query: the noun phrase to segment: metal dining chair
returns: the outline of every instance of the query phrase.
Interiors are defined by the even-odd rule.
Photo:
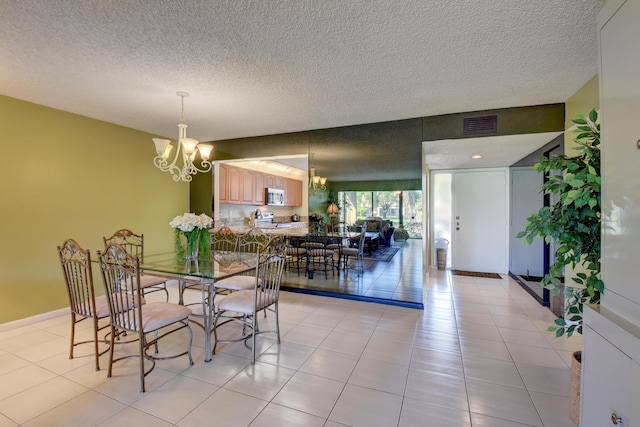
[[[328,272],[330,268],[333,273],[335,251],[327,247],[329,240],[327,234],[311,233],[307,235],[306,241],[300,245],[306,248],[307,262],[307,267],[309,274],[309,278],[312,278],[316,270],[325,272],[325,279],[328,279]]]
[[[242,341],[252,350],[250,363],[255,364],[256,354],[256,335],[267,333],[276,333],[277,343],[281,343],[279,323],[278,305],[280,285],[286,261],[286,246],[280,238],[273,238],[265,248],[257,252],[256,257],[257,268],[254,272],[252,289],[240,290],[225,297],[218,305],[213,327],[215,341],[213,348],[214,355],[219,343],[228,343]],[[242,324],[242,335],[236,339],[223,340],[219,339],[217,329],[226,323],[238,322]],[[267,309],[275,312],[275,330],[260,330],[257,318],[258,313],[262,311],[266,313]],[[247,344],[251,339],[251,345]]]
[[[100,370],[99,357],[107,352],[109,348],[99,351],[98,336],[99,332],[108,327],[108,322],[102,326],[98,325],[100,320],[109,318],[108,302],[105,296],[95,296],[90,251],[84,249],[73,239],[64,240],[62,245],[57,247],[59,257],[70,303],[71,323],[70,350],[69,359],[74,359],[74,348],[79,345],[93,342],[94,347],[95,367],[96,371]],[[93,340],[75,342],[76,336],[76,325],[84,320],[91,320],[92,326]],[[105,344],[110,343],[105,338]]]
[[[362,226],[363,227],[357,227],[360,233],[357,238],[356,245],[355,247],[348,247],[342,249],[342,256],[344,257],[345,273],[351,268],[354,268],[359,276],[364,273],[364,246],[366,238],[365,234],[366,232],[366,227]],[[350,265],[350,258],[355,258],[355,265]],[[355,240],[355,238],[350,238],[350,240]]]
[[[131,256],[139,258],[140,262],[144,263],[144,235],[135,233],[127,229],[120,229],[114,233],[111,237],[102,237],[105,247],[111,244],[120,244]],[[158,291],[164,291],[166,295],[166,301],[169,302],[169,294],[166,283],[169,280],[165,277],[141,273],[141,277],[138,285],[142,288],[145,294]]]
[[[193,365],[191,350],[193,335],[189,323],[189,317],[192,313],[189,308],[181,305],[167,302],[159,302],[143,303],[143,289],[140,285],[141,275],[139,264],[139,258],[128,253],[124,247],[118,244],[109,244],[102,255],[99,251],[98,256],[105,294],[108,303],[110,320],[111,340],[109,359],[108,378],[112,376],[113,363],[132,357],[139,357],[139,375],[141,392],[145,392],[145,377],[155,368],[156,360],[165,360],[187,355],[189,360],[189,364]],[[186,350],[182,353],[159,356],[158,341],[183,329],[187,329],[189,337]],[[137,336],[138,346],[138,353],[114,358],[113,338],[122,332],[132,332]],[[148,349],[153,346],[155,350],[155,354],[149,354]],[[151,367],[145,366],[147,360],[151,362]],[[154,338],[147,339],[152,333]]]
[[[252,228],[246,233],[238,236],[237,251],[242,252],[257,253],[265,248],[271,239],[271,237],[257,228]],[[248,275],[239,275],[233,276],[214,282],[214,286],[216,290],[238,291],[239,290],[251,289],[254,285],[253,274]]]

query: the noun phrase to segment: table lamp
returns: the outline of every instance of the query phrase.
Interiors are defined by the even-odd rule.
[[[329,214],[331,220],[331,224],[336,222],[336,218],[339,211],[338,207],[335,202],[331,202],[328,207],[327,209],[327,213]]]

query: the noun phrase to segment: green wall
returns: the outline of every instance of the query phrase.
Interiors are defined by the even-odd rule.
[[[171,249],[173,244],[173,233],[168,224],[173,217],[189,210],[189,186],[185,183],[175,183],[169,175],[156,169],[152,162],[155,153],[150,134],[0,95],[0,157],[4,162],[3,178],[0,187],[2,206],[0,262],[0,324],[69,306],[56,249],[66,238],[74,238],[84,247],[92,250],[92,255],[103,246],[102,238],[121,228],[128,228],[145,235],[145,253]],[[98,290],[103,289],[99,271],[94,268],[94,283]]]
[[[330,190],[337,194],[340,191],[382,191],[415,190],[422,190],[422,182],[419,178],[415,180],[400,180],[378,181],[360,181],[338,182],[331,182],[329,190]]]

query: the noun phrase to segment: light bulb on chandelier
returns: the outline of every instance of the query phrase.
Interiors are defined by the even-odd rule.
[[[178,147],[175,153],[175,157],[169,162],[169,158],[173,147],[170,140],[156,138],[152,138],[156,148],[157,155],[154,159],[154,165],[162,171],[171,173],[174,181],[177,182],[181,180],[188,183],[192,180],[192,176],[199,172],[204,173],[210,171],[212,167],[209,158],[214,147],[209,144],[199,144],[199,141],[192,138],[187,138],[186,133],[187,126],[184,122],[184,98],[190,95],[185,92],[178,92],[176,93],[181,99],[182,112],[181,121],[178,125],[179,133],[177,143]],[[199,152],[201,159],[200,168],[194,164],[195,158]]]

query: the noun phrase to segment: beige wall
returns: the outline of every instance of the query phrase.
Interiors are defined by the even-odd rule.
[[[0,231],[2,242],[0,249],[0,324],[66,307],[68,303],[56,250],[65,238],[74,238],[83,246],[92,250],[92,255],[102,247],[102,237],[110,235],[119,228],[128,228],[145,234],[145,249],[147,253],[170,249],[173,244],[173,235],[168,223],[175,215],[188,211],[189,201],[188,183],[174,183],[170,176],[157,170],[152,163],[154,152],[150,134],[7,97],[0,96],[0,157],[4,165],[0,187],[1,212]],[[102,284],[97,267],[94,271],[96,288],[100,291]]]
[[[599,80],[597,74],[565,102],[565,129],[569,129],[573,124],[572,119],[576,118],[578,113],[586,115],[593,109],[599,110]],[[576,134],[572,132],[567,132],[565,136],[565,152],[568,152],[574,145],[574,138]]]
[[[565,114],[565,129],[569,129],[573,124],[572,119],[576,118],[578,113],[586,115],[593,109],[599,110],[599,79],[597,74],[571,97],[566,101]],[[565,154],[570,155],[576,155],[572,148],[576,146],[574,139],[577,134],[573,131],[565,132]],[[577,287],[572,279],[580,270],[577,268],[575,273],[569,264],[565,269],[565,283],[570,283]]]

